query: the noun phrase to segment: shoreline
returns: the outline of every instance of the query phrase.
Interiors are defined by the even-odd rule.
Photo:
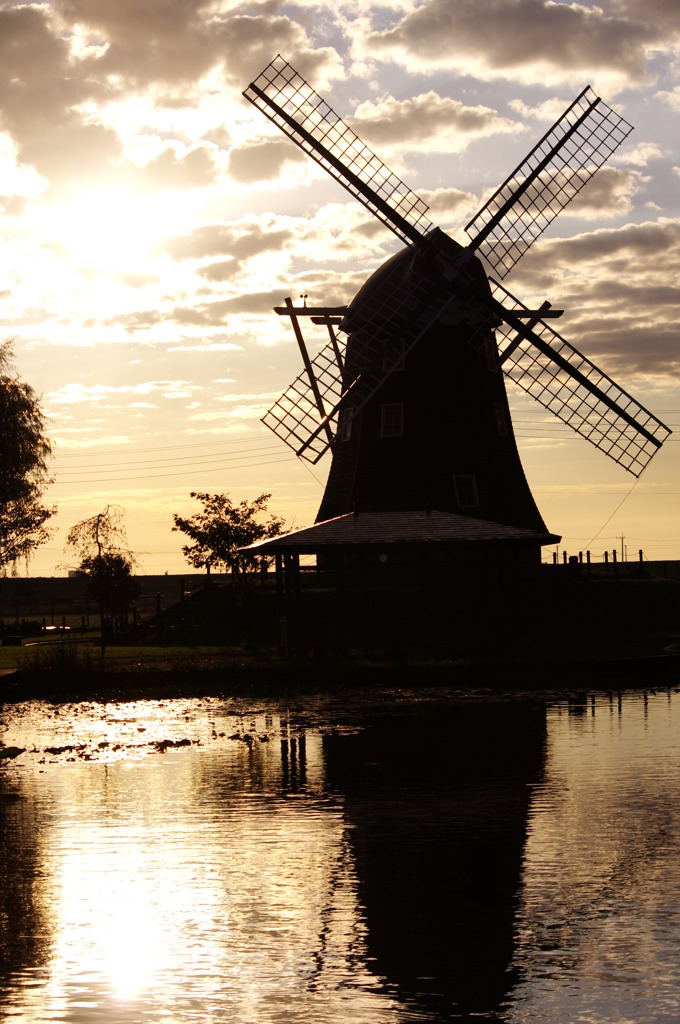
[[[92,667],[63,671],[46,668],[0,669],[0,705],[38,699],[53,703],[118,701],[208,696],[287,695],[349,689],[439,688],[455,692],[490,690],[495,693],[520,690],[639,689],[680,685],[680,645],[671,638],[665,643],[612,644],[576,657],[481,657],[438,659],[415,658],[402,660],[361,657],[326,660],[311,658],[296,660],[258,654],[195,655],[187,648],[184,657],[126,667]]]

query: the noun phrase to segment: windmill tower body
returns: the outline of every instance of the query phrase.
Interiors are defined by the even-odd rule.
[[[465,228],[470,242],[464,247],[429,222],[426,204],[398,178],[285,60],[278,55],[246,90],[243,95],[407,245],[368,278],[348,307],[294,308],[290,299],[276,312],[290,317],[305,368],[262,419],[300,457],[315,463],[330,449],[334,455],[316,524],[359,512],[425,513],[435,511],[514,530],[531,532],[536,544],[552,542],[527,485],[512,430],[504,379],[511,380],[547,410],[635,476],[639,476],[671,431],[553,329],[549,321],[560,314],[547,303],[529,310],[500,283],[540,235],[633,129],[586,87]],[[330,340],[312,357],[308,353],[300,322],[304,316],[327,328]],[[425,544],[429,529],[421,524]]]
[[[492,330],[473,347],[467,340],[476,327],[469,321],[474,312],[464,301],[454,301],[428,329],[418,345],[405,355],[358,415],[354,417],[351,394],[339,408],[339,420],[349,425],[336,438],[328,480],[317,518],[321,522],[350,512],[385,510],[439,510],[547,532],[525,479],[514,437],[503,376]],[[405,247],[370,277],[349,305],[341,326],[348,336],[345,360],[344,385],[366,371],[366,353],[374,350],[378,331],[370,324],[370,312],[377,303],[389,307],[395,302],[394,289],[408,293],[414,269],[419,277],[429,274],[428,259]],[[475,258],[467,269],[481,291],[489,288],[481,262]],[[363,334],[373,330],[370,340]]]

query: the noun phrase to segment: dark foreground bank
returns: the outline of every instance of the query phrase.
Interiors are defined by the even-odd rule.
[[[273,653],[200,655],[189,650],[123,667],[102,659],[95,664],[26,668],[0,675],[0,704],[35,699],[54,701],[158,699],[178,697],[255,695],[318,692],[358,687],[368,690],[403,687],[410,690],[435,687],[453,691],[488,690],[495,692],[552,690],[556,687],[616,690],[680,685],[680,644],[673,639],[658,638],[617,644],[575,644],[548,657],[478,658],[440,660],[347,658],[290,660]]]
[[[378,617],[359,603],[353,608],[356,628],[335,608],[333,594],[317,590],[302,590],[312,609],[330,625],[344,624],[334,637],[316,631],[281,649],[276,624],[277,601],[271,585],[255,588],[247,603],[238,603],[233,587],[213,586],[203,588],[136,628],[117,646],[110,646],[102,657],[96,637],[76,634],[71,641],[35,645],[16,652],[2,646],[5,657],[0,663],[16,670],[0,676],[0,704],[31,699],[62,701],[338,692],[345,688],[379,689],[440,687],[450,691],[539,691],[557,688],[614,690],[680,685],[680,582],[637,575],[608,576],[592,574],[558,577],[551,575],[502,607],[477,609],[472,630],[463,608],[447,608],[450,630],[444,645],[424,629],[412,634],[416,615],[399,604],[400,594],[385,593]]]

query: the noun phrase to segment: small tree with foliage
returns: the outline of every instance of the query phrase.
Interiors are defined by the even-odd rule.
[[[52,445],[45,433],[45,420],[37,397],[31,386],[16,378],[12,362],[13,354],[11,342],[0,343],[0,574],[6,573],[8,568],[15,569],[18,561],[29,558],[32,552],[49,538],[51,532],[45,524],[57,509],[44,505],[41,498],[50,481],[47,469],[47,461],[52,451]]]
[[[199,569],[205,568],[208,574],[213,569],[223,568],[230,572],[235,583],[244,588],[268,560],[260,556],[240,550],[258,541],[277,536],[282,532],[284,521],[275,515],[267,515],[267,506],[272,494],[264,493],[251,501],[243,500],[237,504],[233,503],[226,494],[211,494],[203,492],[191,492],[191,496],[203,504],[203,510],[188,518],[173,514],[173,530],[186,534],[192,542],[183,546],[182,551],[189,564]]]
[[[66,543],[79,557],[77,571],[88,578],[88,593],[99,603],[101,631],[101,646],[104,653],[108,638],[113,635],[125,625],[130,605],[139,594],[140,584],[133,574],[135,563],[134,555],[127,547],[127,539],[124,524],[125,511],[117,505],[108,504],[103,511],[76,524],[68,533]]]

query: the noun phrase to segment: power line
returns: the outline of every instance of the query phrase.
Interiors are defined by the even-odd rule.
[[[628,498],[638,484],[638,479],[635,479],[629,491],[626,493],[610,515],[605,521],[597,532],[588,543],[588,547],[590,547],[602,532],[614,516],[619,510]]]
[[[159,446],[152,446],[139,448],[140,453],[146,451],[151,452],[173,450],[180,448],[193,449],[246,443],[247,439],[242,436],[231,438],[222,435],[218,440],[202,442],[175,443]],[[117,454],[120,450],[119,446],[108,449],[98,449],[97,453],[105,456],[111,454]],[[83,449],[69,453],[67,452],[63,453],[63,457],[77,457],[83,454],[86,454],[86,450]],[[258,443],[268,438],[252,438]]]
[[[68,478],[62,482],[69,485],[74,484],[115,483],[119,482],[128,483],[142,483],[148,480],[154,480],[172,477],[184,477],[188,474],[186,470],[181,472],[154,473],[137,476],[93,478]],[[229,470],[249,468],[256,468],[260,466],[266,466],[290,461],[291,456],[287,457],[256,462],[235,464],[228,463],[207,467],[195,464],[191,466],[194,472]],[[61,482],[58,477],[55,482]]]
[[[189,462],[182,462],[189,456],[162,459],[146,460],[126,460],[111,464],[90,464],[74,465],[60,471],[65,474],[76,473],[85,470],[109,469],[116,471],[123,467],[137,467],[150,469],[168,466],[195,466],[198,460],[195,459]],[[243,457],[256,457],[283,454],[287,449],[282,445],[270,445],[255,449],[243,449],[228,453],[221,452],[213,455],[206,454],[199,457],[201,464],[227,459]]]
[[[232,440],[224,438],[212,442],[180,443],[157,446],[135,448],[134,453],[173,451],[184,450],[193,450],[203,448],[226,447],[237,444],[247,445],[247,439],[240,437]],[[61,451],[57,443],[56,450],[61,458],[79,458],[90,454],[107,458],[124,453],[124,446],[91,449],[83,448],[76,451]],[[266,437],[254,439],[251,447],[269,446],[275,441]]]

